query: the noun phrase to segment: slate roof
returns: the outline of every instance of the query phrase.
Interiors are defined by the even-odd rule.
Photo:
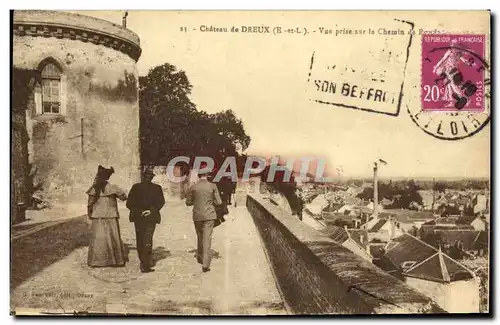
[[[344,203],[350,205],[355,204],[359,204],[361,201],[361,199],[353,197],[349,197],[344,200],[346,202]]]
[[[437,229],[430,231],[426,232],[423,236],[423,240],[437,248],[439,247],[439,244],[444,245],[445,243],[453,246],[457,241],[461,241],[463,244],[463,250],[474,250],[474,245],[481,232],[473,229]],[[487,238],[486,241],[487,244]]]
[[[340,208],[344,206],[344,204],[340,203],[332,203],[330,204],[321,211],[328,212],[335,212],[339,210]]]
[[[435,221],[436,224],[454,224],[456,223],[456,219],[452,218],[437,218]]]
[[[365,248],[369,246],[368,232],[366,230],[358,229],[349,229],[347,230],[351,238],[362,247]]]
[[[349,239],[349,235],[345,229],[346,228],[339,227],[332,225],[328,225],[326,229],[324,229],[324,233],[334,240],[336,242],[341,244],[345,242],[345,241]]]
[[[342,244],[350,238],[360,246],[364,249],[369,246],[368,233],[366,230],[358,229],[347,229],[340,227],[332,225],[328,225],[328,227],[322,231],[326,234],[331,238],[338,243]]]
[[[321,215],[324,220],[333,222],[338,219],[349,221],[354,220],[355,218],[355,217],[344,214],[346,213],[332,212],[323,212]]]
[[[378,213],[379,218],[384,219],[389,219],[389,218],[394,216],[394,214],[392,213],[385,212],[385,210]]]
[[[366,207],[360,207],[359,210],[362,213],[367,214],[371,214],[373,213],[373,209]]]
[[[436,249],[430,245],[406,233],[398,237],[394,238],[387,244],[385,256],[389,258],[396,266],[400,267],[406,261],[411,261],[420,262],[426,259],[436,253]]]
[[[381,258],[384,254],[385,253],[384,248],[383,246],[379,246],[371,245],[370,247],[369,245],[370,253],[374,258]],[[392,267],[394,266],[392,265],[391,265]]]
[[[371,233],[377,232],[386,224],[388,220],[386,219],[379,219],[377,223],[372,227],[368,230]]]
[[[414,266],[410,269],[406,270],[403,275],[438,282],[452,282],[454,281],[471,279],[473,276],[473,272],[468,269],[457,261],[443,253],[440,249],[439,251],[426,260]]]
[[[415,237],[408,234],[404,234],[392,240],[387,244],[384,256],[388,258],[394,265],[402,270],[404,276],[413,277],[439,282],[446,282],[455,281],[463,279],[469,279],[473,277],[473,273],[463,265],[435,248]],[[408,268],[403,268],[403,262],[416,262]]]
[[[432,212],[428,211],[419,211],[400,209],[385,209],[384,212],[385,213],[394,217],[400,222],[412,222],[422,220],[434,219],[434,216]]]
[[[425,224],[421,226],[419,230],[420,238],[424,238],[430,234],[439,233],[440,231],[459,230],[464,231],[468,230],[472,231],[476,230],[470,225],[456,225],[452,227],[445,225],[427,225]]]

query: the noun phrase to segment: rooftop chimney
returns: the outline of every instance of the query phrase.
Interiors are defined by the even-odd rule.
[[[122,26],[123,28],[127,28],[127,21],[128,11],[125,11],[124,15],[122,19]]]

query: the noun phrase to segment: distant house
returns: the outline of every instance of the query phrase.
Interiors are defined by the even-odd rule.
[[[435,219],[434,223],[435,225],[448,226],[452,227],[456,225],[456,220],[458,219],[449,217],[448,218],[444,217],[440,217],[440,218]]]
[[[366,188],[373,188],[373,182],[370,182],[364,181],[362,185],[360,186],[361,190],[361,191]]]
[[[344,200],[343,200],[346,205],[356,205],[363,201],[362,200],[361,198],[346,196],[348,197],[344,197]]]
[[[475,230],[482,231],[487,231],[488,229],[488,222],[487,222],[485,217],[481,216],[477,216],[470,224]]]
[[[338,212],[344,213],[346,211],[350,212],[351,211],[352,211],[355,205],[356,204],[345,204],[336,211]]]
[[[337,203],[331,202],[321,211],[324,212],[338,212],[340,208],[344,207],[345,205],[342,203]]]
[[[306,204],[304,209],[310,214],[313,216],[319,216],[324,208],[327,207],[329,203],[326,198],[324,194],[320,194],[310,202],[311,203]]]
[[[434,222],[430,222],[424,224],[420,227],[418,232],[420,239],[424,239],[427,236],[432,233],[438,232],[440,231],[453,229],[454,230],[474,230],[474,228],[470,225],[459,225],[455,224],[451,226],[447,224],[435,224]]]
[[[482,194],[477,194],[473,200],[472,203],[473,205],[474,213],[477,213],[485,211],[489,208],[488,205],[488,198],[486,195]]]
[[[340,244],[348,249],[352,252],[370,262],[372,262],[372,257],[369,252],[369,248],[368,235],[366,231],[358,229],[351,229],[334,226],[329,225],[326,229],[323,230],[326,234],[336,242]]]
[[[419,211],[404,209],[386,209],[379,215],[383,216],[385,215],[390,216],[398,221],[401,229],[405,231],[409,230],[414,226],[418,228],[423,224],[429,221],[435,220],[434,214],[429,211]]]
[[[329,225],[341,227],[347,226],[349,228],[359,228],[360,224],[361,224],[361,220],[359,216],[355,214],[354,215],[336,212],[330,213],[324,212],[321,214],[321,218],[324,224]]]
[[[360,216],[364,217],[368,219],[373,213],[373,208],[368,207],[364,207],[362,206],[357,208],[357,211],[359,211]]]
[[[345,191],[347,195],[355,197],[353,196],[355,196],[362,192],[362,189],[359,188],[354,186],[351,186]]]
[[[447,255],[440,249],[434,247],[415,237],[405,233],[401,236],[393,239],[386,245],[383,264],[388,272],[397,272],[402,275],[407,284],[436,301],[444,310],[454,313],[479,313],[480,298],[479,294],[480,286],[479,279],[472,271],[456,260]]]
[[[425,210],[432,210],[433,208],[432,203],[433,205],[434,196],[432,192],[432,191],[425,190],[422,190],[418,191],[422,198],[422,200],[423,206]]]
[[[454,208],[460,212],[462,212],[466,210],[466,208],[467,208],[472,205],[472,204],[469,199],[465,198],[461,198],[459,197],[457,198],[453,198],[448,201],[447,205]]]
[[[359,228],[367,231],[370,242],[374,240],[378,242],[388,242],[392,238],[402,235],[403,231],[400,227],[399,222],[392,217],[384,218],[378,216],[374,216]]]
[[[486,254],[488,246],[488,237],[486,231],[476,231],[469,224],[452,228],[448,227],[444,227],[429,229],[421,233],[421,239],[436,248],[442,248],[447,254],[456,259],[483,256]]]

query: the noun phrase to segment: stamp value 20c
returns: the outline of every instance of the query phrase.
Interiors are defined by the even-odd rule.
[[[457,140],[469,137],[479,132],[490,120],[489,90],[490,86],[489,72],[489,64],[485,61],[486,35],[458,34],[422,35],[420,107],[408,107],[411,118],[423,131],[437,138],[445,140]]]
[[[485,67],[483,63],[485,48],[485,35],[426,35],[422,39],[421,94],[421,101],[423,109],[427,111],[484,111],[484,73]]]

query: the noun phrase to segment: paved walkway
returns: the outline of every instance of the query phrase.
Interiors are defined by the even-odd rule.
[[[285,311],[256,229],[250,216],[244,206],[232,207],[225,223],[215,229],[212,247],[214,256],[210,272],[202,273],[201,268],[194,257],[196,238],[191,217],[191,209],[181,201],[170,201],[162,212],[163,220],[156,230],[154,240],[154,256],[157,261],[156,272],[146,274],[140,273],[133,227],[128,221],[126,209],[121,206],[121,227],[123,240],[129,250],[129,261],[124,268],[89,268],[86,263],[87,259],[87,247],[78,248],[62,259],[47,267],[15,288],[11,293],[11,305],[17,307],[17,313],[30,313],[30,311],[64,313],[82,312],[97,313],[167,314],[171,315],[186,314],[210,315],[231,314],[284,314]]]

